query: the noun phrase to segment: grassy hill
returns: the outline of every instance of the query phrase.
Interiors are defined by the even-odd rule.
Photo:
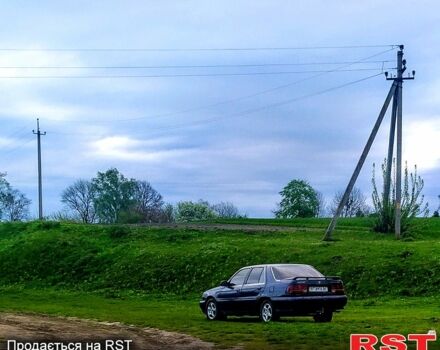
[[[440,220],[433,218],[417,220],[418,233],[409,240],[396,241],[393,237],[370,232],[368,219],[342,219],[335,234],[338,241],[329,243],[320,241],[328,220],[324,219],[293,220],[245,219],[218,222],[214,225],[163,227],[110,226],[69,224],[49,222],[7,223],[0,225],[0,286],[17,285],[38,288],[53,287],[81,291],[98,291],[110,296],[133,292],[149,294],[167,293],[180,295],[199,293],[225,279],[241,266],[264,263],[307,263],[313,265],[325,274],[342,276],[349,295],[358,298],[369,296],[424,296],[437,294],[440,283]],[[223,227],[220,224],[234,224]]]
[[[351,333],[371,333],[380,336],[387,333],[424,333],[433,329],[439,331],[440,294],[438,290],[440,279],[440,219],[419,219],[411,237],[397,242],[393,237],[372,233],[368,219],[342,219],[335,234],[336,242],[326,243],[320,241],[328,220],[322,219],[298,220],[280,220],[246,219],[192,225],[161,227],[132,227],[62,224],[50,222],[0,224],[0,312],[25,312],[122,322],[127,324],[183,332],[214,343],[222,348],[238,346],[246,349],[319,349],[328,350],[349,348],[348,341]],[[226,278],[243,265],[275,262],[300,262],[312,264],[325,273],[342,276],[351,297],[346,308],[329,324],[315,324],[311,317],[288,318],[269,324],[263,324],[252,318],[231,318],[225,322],[208,322],[198,308],[199,293]],[[440,341],[429,347],[440,350]],[[408,348],[413,349],[414,342]]]

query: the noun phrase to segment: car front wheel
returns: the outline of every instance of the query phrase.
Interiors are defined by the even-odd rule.
[[[220,319],[220,315],[216,301],[212,299],[209,299],[206,305],[206,316],[208,320],[215,320]]]
[[[271,321],[275,318],[273,309],[272,304],[269,300],[265,300],[261,305],[260,310],[260,320],[266,323]]]

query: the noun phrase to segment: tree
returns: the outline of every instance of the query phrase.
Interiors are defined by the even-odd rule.
[[[66,188],[63,192],[61,196],[61,201],[74,213],[73,217],[78,216],[83,223],[91,223],[95,222],[96,214],[94,206],[95,195],[95,191],[94,187],[90,181],[81,179],[78,180],[72,185]]]
[[[0,171],[0,220],[2,217],[2,213],[3,209],[1,204],[3,201],[3,199],[7,192],[10,186],[6,179],[5,180],[6,173],[1,173]]]
[[[307,181],[297,179],[289,182],[280,193],[282,199],[279,205],[279,209],[275,211],[276,218],[314,217],[318,215],[319,209],[319,200],[317,192],[313,188]]]
[[[218,217],[223,218],[236,218],[241,217],[241,216],[237,207],[235,207],[233,203],[229,202],[221,202],[211,206],[211,209],[216,213]]]
[[[0,220],[14,221],[18,221],[23,220],[27,218],[29,214],[29,208],[31,201],[22,193],[19,190],[12,188],[8,181],[5,179],[6,173],[0,173]]]
[[[349,196],[346,204],[345,204],[341,213],[341,217],[359,217],[368,215],[370,210],[366,202],[366,198],[359,188],[354,187]],[[333,216],[335,214],[344,193],[342,191],[338,191],[334,196],[330,210]]]
[[[422,192],[424,186],[424,182],[417,172],[417,166],[414,166],[414,172],[409,173],[407,164],[405,164],[403,180],[403,184],[401,206],[401,229],[403,234],[408,231],[409,224],[414,217],[421,216],[427,216],[429,212],[428,207],[428,203],[424,203],[424,196]],[[375,232],[389,233],[394,232],[395,216],[396,187],[395,180],[395,164],[394,160],[392,166],[394,175],[391,182],[391,194],[388,201],[385,201],[383,192],[379,192],[376,181],[375,172],[375,166],[373,163],[373,174],[372,178],[373,190],[372,198],[376,216],[374,227]],[[383,180],[385,183],[386,173],[386,158],[381,166]]]
[[[134,206],[134,210],[139,214],[141,221],[145,223],[152,222],[159,222],[161,218],[162,214],[162,208],[164,205],[163,196],[153,188],[149,182],[145,181],[136,181],[134,188],[133,198]]]
[[[176,221],[181,222],[203,221],[213,219],[217,217],[217,214],[210,208],[209,203],[199,200],[199,202],[186,201],[182,201],[177,203],[176,212]]]
[[[162,207],[162,208],[157,222],[162,223],[167,223],[174,222],[175,218],[174,211],[174,207],[172,204],[168,203]]]
[[[105,223],[113,223],[120,222],[120,217],[121,213],[126,212],[134,203],[133,197],[136,189],[136,181],[133,179],[128,179],[115,168],[111,168],[105,172],[98,172],[97,177],[92,179],[92,188],[94,192],[94,204],[97,216],[100,222]]]
[[[9,221],[19,221],[23,220],[27,218],[29,214],[29,208],[31,201],[22,193],[18,189],[9,188],[7,192],[2,196],[1,203],[2,210],[4,218]]]

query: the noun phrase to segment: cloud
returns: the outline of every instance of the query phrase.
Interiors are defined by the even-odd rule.
[[[328,196],[345,187],[371,130],[389,87],[388,82],[379,77],[345,88],[285,105],[238,117],[239,113],[329,88],[364,77],[373,72],[351,72],[326,74],[297,84],[290,83],[306,76],[293,75],[132,79],[0,79],[0,149],[0,171],[7,171],[10,181],[28,192],[36,204],[36,159],[35,142],[23,147],[35,126],[35,118],[40,116],[42,130],[49,132],[43,139],[43,171],[45,195],[48,211],[59,209],[59,193],[77,177],[89,178],[110,167],[116,167],[127,176],[152,181],[169,201],[204,198],[211,201],[230,200],[252,216],[269,216],[279,198],[278,192],[291,178],[305,178]],[[45,48],[161,48],[328,46],[398,43],[404,37],[408,70],[417,69],[416,80],[404,85],[404,160],[418,164],[426,183],[427,197],[439,194],[436,178],[440,169],[438,108],[439,104],[439,48],[438,3],[430,1],[430,11],[426,11],[427,3],[401,3],[398,8],[393,1],[363,3],[295,2],[276,1],[220,3],[189,1],[174,3],[134,1],[101,3],[81,0],[72,4],[65,2],[31,3],[25,7],[10,1],[2,5],[2,30],[0,34],[0,47]],[[349,50],[301,50],[170,52],[34,51],[30,52],[0,51],[0,66],[122,66],[248,64],[353,61],[388,49],[375,47]],[[256,71],[256,68],[229,68],[138,70],[24,70],[2,68],[0,76],[31,74],[167,74]],[[366,193],[371,187],[371,162],[380,163],[386,155],[389,117],[375,142],[357,183]],[[396,52],[392,51],[376,58],[392,61],[385,64],[394,65]],[[399,18],[413,18],[410,26],[398,26]],[[271,93],[257,95],[250,98],[239,98],[272,89]],[[220,118],[216,123],[197,123],[211,118]],[[273,71],[275,67],[261,67],[261,71]],[[23,127],[23,135],[10,135]],[[288,70],[301,70],[307,67],[297,66]],[[273,89],[284,84],[290,84],[287,88]],[[145,119],[120,121],[141,117]]]
[[[156,139],[145,141],[132,138],[128,136],[112,136],[110,137],[105,137],[91,143],[91,154],[96,157],[101,158],[105,158],[118,159],[130,161],[137,161],[160,162],[172,158],[181,157],[188,154],[189,150],[187,149],[172,148],[164,149],[164,146],[168,145],[172,140],[166,138],[164,139]]]
[[[431,119],[415,118],[418,120],[412,122],[405,126],[404,133],[405,144],[404,149],[404,154],[403,158],[409,162],[409,164],[416,164],[420,170],[431,170],[440,166],[440,118]]]

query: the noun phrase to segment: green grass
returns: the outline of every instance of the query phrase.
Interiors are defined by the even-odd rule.
[[[36,287],[59,287],[76,290],[91,291],[97,290],[116,295],[124,291],[134,291],[138,293],[199,293],[225,279],[242,266],[254,264],[285,262],[307,263],[313,265],[326,274],[342,276],[350,296],[359,297],[391,295],[403,296],[436,295],[440,284],[440,220],[426,219],[420,222],[424,228],[414,241],[396,241],[393,237],[369,232],[368,219],[341,220],[341,228],[336,234],[338,241],[330,243],[321,241],[325,220],[304,220],[304,227],[294,221],[290,225],[296,225],[293,232],[291,228],[277,232],[260,232],[240,230],[165,228],[76,225],[70,224],[46,223],[0,224],[0,286],[18,283]],[[348,230],[343,228],[351,222],[353,226]],[[258,220],[245,220],[251,222]]]
[[[44,313],[122,322],[184,332],[224,346],[231,346],[239,343],[249,349],[262,348],[296,349],[346,349],[350,333],[372,333],[379,335],[390,332],[406,333],[425,332],[430,329],[439,329],[440,301],[440,219],[416,219],[412,237],[397,242],[391,235],[371,233],[371,218],[341,220],[335,233],[336,242],[322,242],[321,238],[328,223],[328,219],[302,219],[290,220],[256,219],[224,220],[215,222],[243,225],[243,229],[222,229],[217,227],[189,228],[86,225],[46,222],[0,224],[0,310]],[[245,265],[277,262],[295,262],[312,264],[327,275],[340,275],[344,280],[350,299],[347,309],[336,315],[332,324],[315,324],[310,318],[292,318],[282,322],[264,325],[252,319],[232,319],[227,322],[207,322],[198,308],[198,300],[201,292],[217,284]],[[279,231],[249,230],[246,226],[278,226]],[[429,349],[440,349],[437,344]]]
[[[71,292],[49,289],[43,290],[21,289],[16,287],[1,289],[2,301],[0,305],[0,311],[28,312],[68,316],[107,321],[118,321],[133,325],[153,327],[186,333],[214,343],[221,347],[231,347],[235,345],[241,345],[246,349],[348,349],[349,337],[351,333],[372,333],[378,336],[388,333],[424,333],[432,329],[440,330],[440,298],[434,297],[369,299],[350,301],[346,309],[335,316],[332,322],[327,324],[315,324],[311,317],[288,318],[269,324],[262,324],[255,318],[229,318],[228,321],[208,322],[197,306],[198,296],[191,296],[184,299],[176,296],[168,296],[162,299],[156,296],[126,297],[121,299],[107,298],[87,293]],[[429,349],[440,349],[440,342],[430,345]]]

